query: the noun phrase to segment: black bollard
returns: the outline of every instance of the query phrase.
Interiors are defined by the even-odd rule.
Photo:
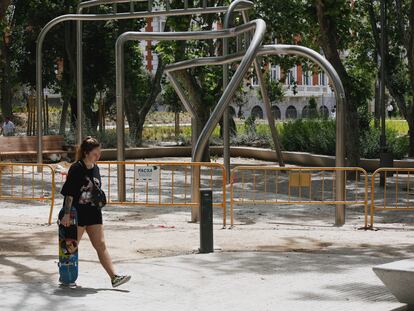
[[[212,194],[212,190],[201,190],[200,193],[200,244],[199,253],[210,253],[214,252],[213,233],[213,215]]]

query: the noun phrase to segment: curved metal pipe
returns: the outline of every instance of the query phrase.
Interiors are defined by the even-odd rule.
[[[336,116],[336,167],[345,167],[345,103],[346,99],[343,85],[338,74],[331,64],[322,56],[314,50],[302,46],[294,45],[266,45],[258,49],[257,56],[272,55],[297,55],[305,57],[311,60],[320,66],[328,75],[332,81],[336,100],[337,113]],[[171,65],[166,68],[166,72],[191,68],[196,66],[209,65],[216,65],[229,63],[243,59],[243,54],[239,54],[222,57],[214,57],[184,61]],[[338,172],[336,176],[336,197],[339,202],[345,200],[345,180],[343,172]],[[344,205],[338,204],[336,208],[335,225],[343,225],[345,222],[345,209]]]
[[[90,1],[85,1],[78,4],[78,12],[80,8],[88,8],[97,6],[102,5],[108,4],[112,4],[127,3],[132,1],[130,0],[88,0]],[[147,2],[147,0],[140,1],[134,0],[134,2]]]
[[[86,1],[79,3],[78,8],[82,7],[83,8],[87,8],[108,4],[112,4],[127,3],[132,1],[130,0],[89,0],[91,1]],[[220,12],[216,12],[218,13],[222,13],[227,11],[227,6],[218,6],[213,8],[222,9],[224,9]],[[148,2],[148,0],[135,0],[132,2]],[[208,7],[202,6],[204,7],[199,9],[208,8],[210,7]],[[192,9],[190,8],[185,8],[185,6],[184,5],[184,9]],[[244,8],[241,9],[248,9],[248,7]],[[170,12],[174,10],[169,10]],[[241,7],[237,8],[240,9]]]
[[[187,32],[173,32],[169,33],[157,32],[126,32],[120,35],[116,42],[116,96],[117,118],[117,157],[118,161],[124,161],[125,157],[124,107],[124,80],[125,76],[124,63],[124,46],[127,41],[136,40],[199,40],[216,39],[230,37],[234,37],[238,35],[255,29],[254,42],[254,47],[249,49],[248,60],[243,60],[241,65],[237,71],[243,70],[243,74],[238,78],[241,80],[251,63],[251,58],[256,52],[264,36],[266,27],[264,21],[260,20],[254,20],[248,23],[234,28],[228,29],[209,31]],[[118,167],[118,195],[121,200],[125,195],[125,174],[124,167]],[[209,133],[202,133],[200,137]],[[229,90],[226,94],[228,97]]]
[[[100,21],[122,19],[133,19],[154,17],[161,16],[178,16],[200,14],[213,14],[226,12],[227,6],[220,6],[218,7],[188,8],[180,9],[175,9],[166,11],[136,12],[108,14],[70,14],[59,16],[52,20],[43,27],[37,38],[36,55],[36,78],[37,122],[37,133],[38,137],[37,144],[37,162],[42,164],[43,144],[42,140],[43,132],[42,121],[43,89],[42,77],[43,69],[43,57],[42,53],[44,40],[48,32],[55,26],[66,21],[77,21],[77,78],[78,90],[77,88],[78,102],[77,104],[79,116],[82,116],[82,106],[83,88],[78,86],[82,83],[82,60],[80,61],[82,54],[82,41],[81,34],[82,28],[81,21]],[[83,8],[96,6],[102,4],[119,3],[124,0],[101,1],[95,0],[84,2],[79,4],[77,12],[81,13]],[[76,139],[81,140],[81,125],[82,117],[78,118],[78,126],[79,130]],[[238,10],[242,11],[247,8],[239,8]]]
[[[226,107],[223,116],[223,160],[226,172],[227,179],[225,183],[229,183],[230,173],[230,135],[229,126],[230,128],[229,119],[229,107]],[[253,7],[253,2],[246,0],[235,0],[230,4],[228,9],[225,15],[223,26],[224,30],[229,28],[230,19],[233,12],[237,7],[244,5],[251,7]],[[223,91],[227,88],[229,80],[229,68],[228,64],[223,66]],[[223,56],[227,56],[229,51],[228,42],[228,38],[223,38]],[[198,192],[198,189],[194,189],[194,192]]]
[[[297,55],[305,57],[313,61],[321,67],[328,75],[332,81],[337,104],[337,135],[336,158],[336,166],[341,167],[345,166],[345,146],[344,142],[345,138],[343,129],[345,120],[344,115],[345,91],[342,83],[336,71],[330,63],[321,55],[315,51],[309,48],[297,45],[287,45],[277,44],[275,45],[266,45],[259,48],[257,52],[257,56],[279,55]],[[222,65],[242,60],[245,54],[243,53],[239,53],[227,56],[209,57],[183,61],[170,65],[165,68],[165,72],[170,72],[187,69],[200,66],[213,65]],[[342,128],[338,132],[338,126]]]
[[[163,41],[172,40],[184,41],[189,40],[204,40],[225,38],[234,37],[249,31],[257,29],[261,29],[261,26],[266,24],[261,19],[257,19],[245,24],[233,28],[227,29],[207,31],[176,32],[139,32],[133,31],[125,32],[118,37],[116,44],[117,45],[123,44],[128,41],[151,40],[165,40]]]
[[[202,159],[204,149],[208,142],[211,135],[223,114],[238,86],[239,86],[252,63],[261,44],[265,34],[266,29],[266,25],[264,21],[259,19],[260,20],[256,20],[257,25],[255,33],[247,50],[236,71],[222,95],[217,105],[213,111],[196,144],[192,160],[199,163]]]
[[[279,137],[272,111],[270,99],[268,94],[260,64],[261,60],[258,56],[253,63],[258,79],[263,101],[265,111],[275,148],[276,155],[280,166],[284,166],[283,156],[279,141]],[[223,159],[227,174],[227,176],[230,176],[230,144],[229,121],[229,109],[228,106],[225,110],[223,117],[223,125],[224,129],[223,134]],[[245,0],[235,0],[230,5],[226,13],[224,20],[224,28],[229,28],[230,20],[234,11],[241,6],[253,6],[252,2]],[[227,88],[228,78],[228,64],[223,67],[223,89]],[[228,39],[223,39],[223,56],[228,55]],[[244,23],[248,23],[249,19],[246,11],[241,11]]]

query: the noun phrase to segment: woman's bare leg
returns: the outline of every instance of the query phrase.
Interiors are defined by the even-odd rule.
[[[80,240],[81,240],[86,228],[87,227],[83,227],[79,226],[77,228],[77,234],[78,246],[80,242]]]
[[[110,277],[111,279],[115,276],[115,272],[113,264],[108,251],[106,247],[105,239],[104,238],[103,225],[97,224],[99,225],[95,225],[87,226],[86,230],[93,246],[97,252],[100,262]]]

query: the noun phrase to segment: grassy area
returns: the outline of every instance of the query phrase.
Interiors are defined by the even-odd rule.
[[[402,135],[406,135],[408,132],[408,125],[406,121],[405,120],[391,119],[390,120],[386,120],[386,124],[387,128],[394,130],[399,134]]]

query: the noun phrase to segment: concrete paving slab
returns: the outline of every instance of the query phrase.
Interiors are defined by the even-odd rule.
[[[56,285],[57,275],[53,259],[45,260],[44,265],[50,265],[51,274],[42,274],[37,278],[26,278],[19,282],[8,282],[4,278],[0,278],[0,310],[4,311],[69,310],[98,310],[102,311],[135,310],[310,310],[353,310],[376,311],[403,310],[404,305],[397,302],[372,271],[372,266],[384,263],[387,260],[374,256],[312,253],[245,252],[224,252],[205,255],[196,254],[180,256],[117,262],[117,267],[133,276],[131,282],[118,289],[112,289],[108,279],[98,263],[89,261],[80,261],[80,277],[78,281],[79,289],[62,289]],[[27,273],[35,273],[29,269]],[[21,269],[15,265],[14,269]]]
[[[409,304],[410,308],[414,309],[414,259],[403,260],[397,261],[374,267],[373,269],[376,274],[386,286],[397,298],[401,302]]]

